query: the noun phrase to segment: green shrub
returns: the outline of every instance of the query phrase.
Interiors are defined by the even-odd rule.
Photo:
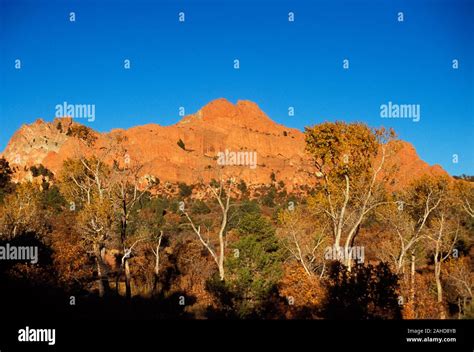
[[[192,194],[193,186],[190,186],[185,183],[179,183],[178,185],[179,191],[179,195],[184,198],[188,197]]]
[[[197,200],[193,202],[191,210],[193,214],[208,214],[212,211],[210,209],[204,201],[200,200]]]

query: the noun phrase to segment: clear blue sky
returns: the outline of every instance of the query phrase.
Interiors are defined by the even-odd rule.
[[[46,120],[53,119],[56,103],[96,104],[96,120],[86,124],[99,131],[128,127],[147,123],[172,124],[179,120],[178,109],[182,105],[191,114],[213,99],[223,97],[235,102],[240,98],[255,101],[276,122],[300,129],[327,120],[363,121],[374,127],[383,125],[394,127],[401,138],[414,144],[421,157],[430,164],[439,163],[452,174],[474,174],[474,1],[470,0],[274,1],[253,0],[195,1],[90,1],[0,0],[0,150],[4,149],[11,135],[24,123],[29,123],[40,117]],[[380,118],[380,105],[389,102],[421,105],[421,121],[417,123],[405,119],[389,120]],[[342,59],[350,59],[350,70],[342,70]],[[123,59],[131,59],[131,70],[123,70]],[[179,11],[185,12],[186,23],[177,22]],[[288,11],[295,12],[295,23],[287,22]],[[296,116],[288,117],[288,106],[295,106]],[[459,70],[452,70],[452,59],[459,59]],[[21,59],[22,70],[14,69],[15,59]],[[397,22],[397,14],[404,11],[404,23]],[[459,164],[452,164],[452,154],[459,154]],[[76,12],[76,22],[69,22],[70,11]],[[240,59],[241,69],[234,70],[233,61]]]

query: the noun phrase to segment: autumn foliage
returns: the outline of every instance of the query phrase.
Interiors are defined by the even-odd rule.
[[[472,318],[473,278],[472,263],[474,188],[470,181],[430,175],[408,181],[406,186],[396,189],[391,185],[395,135],[392,130],[372,129],[361,123],[328,122],[306,129],[306,151],[313,159],[315,184],[304,196],[289,194],[275,173],[258,193],[249,193],[251,186],[219,167],[205,171],[216,173],[210,183],[198,178],[194,184],[166,184],[146,173],[139,160],[131,160],[121,138],[114,138],[96,155],[82,155],[66,160],[60,173],[38,172],[31,182],[14,183],[11,179],[13,172],[6,160],[0,158],[0,244],[35,245],[40,248],[39,264],[0,261],[0,276],[13,287],[4,293],[12,303],[30,291],[55,307],[54,314],[71,314],[65,302],[71,295],[84,302],[80,315],[165,318],[294,319],[381,319]],[[96,140],[91,130],[75,128],[67,132],[89,144]],[[329,257],[340,249],[341,258]]]

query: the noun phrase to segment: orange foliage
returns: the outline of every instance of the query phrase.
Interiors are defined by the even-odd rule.
[[[51,236],[52,248],[54,252],[52,256],[54,265],[57,272],[57,279],[64,285],[78,284],[86,281],[92,277],[93,273],[90,265],[90,259],[84,248],[80,235],[75,232],[73,227],[74,219],[73,215],[66,213],[54,222],[55,226]]]
[[[415,301],[413,302],[409,301],[410,284],[409,280],[400,280],[401,291],[405,301],[402,314],[404,319],[439,319],[440,315],[440,310],[436,298],[436,293],[433,280],[432,273],[426,273],[420,274],[418,272],[415,276]]]
[[[282,279],[279,285],[280,296],[284,298],[287,302],[289,307],[285,314],[285,318],[297,318],[301,316],[303,310],[307,310],[305,317],[316,318],[316,310],[324,295],[323,289],[317,276],[309,277],[302,266],[295,262],[285,264],[283,278]]]

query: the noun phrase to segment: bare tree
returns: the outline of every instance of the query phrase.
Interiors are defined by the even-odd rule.
[[[40,202],[40,195],[38,187],[28,182],[17,185],[15,192],[6,196],[2,205],[0,205],[0,237],[7,238],[13,238],[20,234],[27,232],[33,232],[39,235],[46,233],[47,227],[47,223]]]
[[[303,268],[305,272],[309,277],[314,277],[318,272],[320,277],[324,276],[325,264],[322,245],[329,240],[325,234],[324,228],[320,229],[315,223],[314,219],[308,218],[308,209],[302,209],[300,206],[293,208],[293,205],[290,209],[283,211],[279,214],[279,220],[281,224],[277,231],[278,237],[282,239],[285,246],[291,255]]]
[[[211,182],[207,187],[213,197],[218,203],[220,211],[220,224],[217,232],[218,246],[217,250],[210,239],[210,231],[208,228],[206,238],[205,238],[200,225],[196,225],[192,218],[184,207],[181,210],[195,234],[214,260],[218,268],[220,280],[225,280],[225,271],[224,264],[225,258],[226,238],[229,216],[229,212],[231,205],[231,196],[234,191],[235,183],[233,178],[225,179],[221,178],[220,182]]]
[[[470,257],[465,257],[457,258],[453,257],[445,264],[447,264],[443,272],[453,297],[452,298],[457,301],[458,307],[458,318],[460,319],[465,313],[468,305],[474,298],[473,291],[474,293],[474,274],[471,270],[470,265]]]
[[[457,201],[460,203],[462,208],[471,218],[474,217],[474,187],[472,183],[467,181],[461,180],[457,180],[456,183],[455,188]]]
[[[98,277],[99,291],[99,295],[102,297],[110,291],[108,273],[108,268],[105,262],[105,250],[107,241],[113,236],[114,220],[114,216],[111,205],[108,200],[93,199],[90,204],[86,204],[82,210],[78,213],[78,225],[82,235],[84,245],[93,256],[95,260]]]
[[[112,193],[112,200],[114,208],[120,218],[120,242],[122,253],[122,257],[120,269],[119,278],[121,273],[125,273],[126,295],[127,298],[131,298],[131,282],[130,261],[133,247],[142,240],[132,240],[134,244],[128,245],[128,240],[129,234],[128,227],[131,215],[136,209],[137,204],[143,196],[149,192],[158,185],[157,181],[141,177],[143,165],[137,161],[132,159],[124,147],[122,143],[125,139],[119,135],[116,140],[117,145],[114,145],[113,164],[110,178]]]
[[[74,158],[65,160],[60,175],[60,184],[62,192],[74,203],[90,204],[94,196],[98,196],[102,200],[110,190],[110,169],[107,165],[111,154],[112,154],[117,143],[116,139],[111,136],[106,137],[104,145],[92,152],[91,148],[94,144],[97,137],[91,139],[87,138],[78,138],[78,143],[74,152]],[[92,132],[88,132],[92,137]]]
[[[404,190],[395,195],[395,201],[380,208],[377,212],[378,217],[387,225],[387,232],[395,235],[393,242],[389,237],[387,240],[391,245],[383,244],[383,251],[390,252],[394,267],[397,273],[408,283],[409,291],[407,294],[409,298],[408,302],[412,307],[415,314],[416,287],[415,283],[417,260],[419,262],[423,241],[429,233],[431,224],[435,220],[439,210],[441,209],[447,195],[448,187],[448,179],[425,176],[413,182]],[[407,263],[409,268],[409,273],[406,272]]]
[[[155,257],[154,273],[155,275],[155,285],[154,283],[155,287],[157,282],[158,282],[160,269],[160,249],[163,236],[163,231],[160,231],[160,233],[157,239],[156,244],[156,249],[152,247],[152,251]]]
[[[395,267],[398,274],[403,273],[407,256],[414,251],[414,247],[423,237],[429,219],[440,205],[445,192],[441,189],[436,189],[431,180],[427,178],[423,178],[411,185],[407,191],[396,201],[387,205],[378,213],[383,219],[390,226],[389,230],[395,232],[399,241],[398,252],[395,258]],[[423,185],[429,188],[423,187],[419,188]]]
[[[102,297],[109,292],[109,282],[108,275],[109,269],[105,262],[106,243],[113,237],[113,229],[114,217],[110,195],[110,170],[101,157],[93,156],[87,159],[83,154],[76,159],[69,159],[64,162],[60,177],[60,187],[71,205],[70,210],[77,211],[78,217],[77,225],[82,235],[83,241],[86,251],[94,257],[98,276],[99,288],[99,293]]]
[[[434,243],[434,251],[433,255],[434,265],[434,272],[437,291],[437,299],[440,309],[440,319],[446,319],[446,312],[443,300],[443,286],[441,281],[442,265],[452,254],[454,246],[459,236],[460,226],[459,222],[456,223],[447,219],[447,213],[442,212],[434,222],[433,227],[433,232],[426,237]]]

